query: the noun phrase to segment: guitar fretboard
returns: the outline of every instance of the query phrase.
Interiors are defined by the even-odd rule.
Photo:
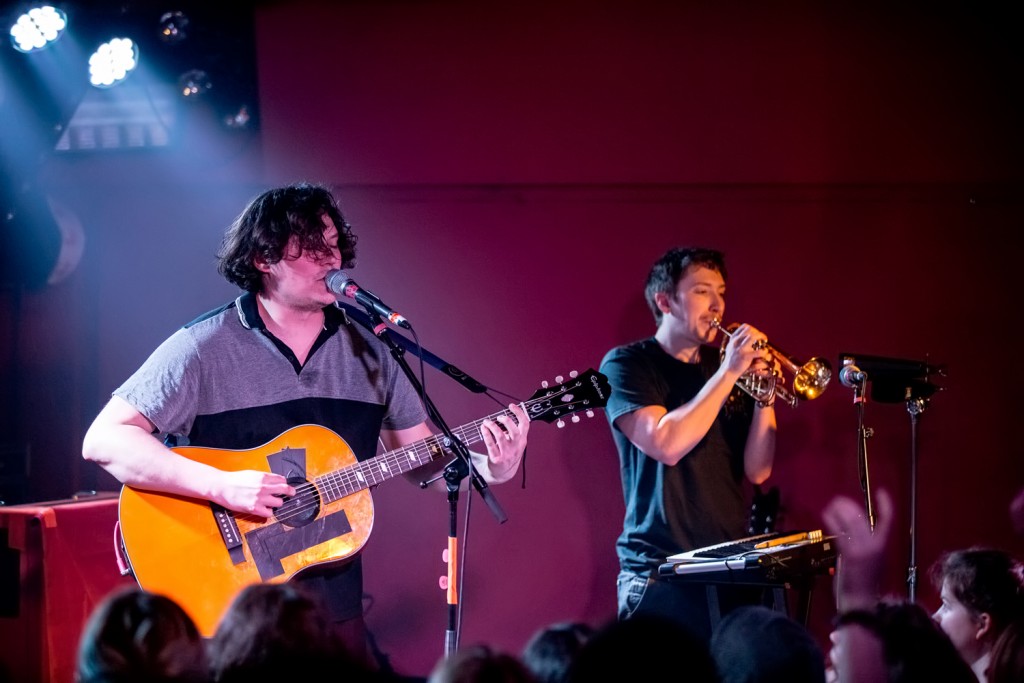
[[[327,503],[333,502],[353,493],[381,483],[393,477],[413,470],[452,454],[445,435],[435,435],[409,445],[354,464],[316,478],[315,485],[322,493]],[[512,416],[511,410],[504,410],[452,430],[453,435],[467,446],[482,440],[480,427],[485,419],[495,420],[500,416]]]

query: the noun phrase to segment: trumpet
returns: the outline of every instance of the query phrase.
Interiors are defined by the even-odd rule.
[[[754,367],[746,371],[737,382],[737,386],[750,395],[763,407],[771,404],[776,397],[794,408],[802,400],[810,400],[818,397],[824,392],[832,376],[831,364],[825,358],[815,357],[804,363],[800,363],[768,342],[761,342],[758,348],[766,348],[784,369],[793,373],[792,388],[787,388],[784,374],[773,367]],[[726,336],[719,353],[724,357],[726,343],[738,325],[723,326],[718,318],[713,318],[711,324]]]

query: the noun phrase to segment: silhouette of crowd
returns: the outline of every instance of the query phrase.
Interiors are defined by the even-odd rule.
[[[108,595],[97,605],[83,629],[77,654],[76,683],[258,683],[283,680],[298,672],[332,671],[332,678],[354,682],[491,683],[588,683],[592,681],[670,679],[690,683],[899,683],[928,680],[997,683],[1024,681],[1024,565],[1005,551],[981,546],[954,550],[941,555],[928,572],[942,601],[932,615],[922,605],[881,593],[881,571],[892,524],[893,501],[885,491],[879,491],[876,524],[869,525],[862,505],[837,495],[823,511],[823,523],[839,549],[839,561],[834,584],[836,613],[826,652],[805,625],[781,611],[758,605],[740,606],[722,616],[708,639],[673,620],[653,615],[614,617],[602,625],[570,620],[539,625],[519,652],[505,652],[485,643],[473,643],[441,658],[425,677],[403,676],[391,670],[386,659],[351,651],[334,630],[328,613],[318,598],[293,582],[248,585],[237,594],[211,638],[203,638],[185,610],[170,598],[134,586]]]

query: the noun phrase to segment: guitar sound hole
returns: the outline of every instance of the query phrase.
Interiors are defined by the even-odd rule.
[[[281,524],[291,527],[301,527],[313,521],[319,513],[321,505],[320,495],[316,487],[310,484],[304,479],[300,477],[289,477],[287,482],[296,489],[296,495],[292,497],[283,497],[283,504],[275,511],[275,517]]]

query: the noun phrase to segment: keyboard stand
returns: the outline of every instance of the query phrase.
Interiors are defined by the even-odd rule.
[[[746,585],[771,590],[771,603],[770,608],[792,618],[809,628],[811,611],[811,600],[815,582],[814,577],[810,577],[805,580],[784,583],[776,582],[758,582],[718,581],[710,580],[700,581],[690,577],[689,581],[695,583],[704,583],[709,615],[712,629],[717,627],[722,617],[718,591],[718,586],[725,585]],[[795,598],[796,603],[791,613],[787,590],[792,590]]]

